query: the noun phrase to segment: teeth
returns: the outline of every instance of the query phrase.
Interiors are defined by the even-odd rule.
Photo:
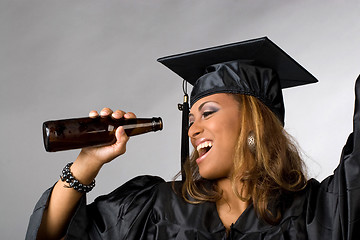
[[[202,143],[197,146],[197,151],[198,151],[203,148],[210,147],[212,147],[212,142],[208,141]]]

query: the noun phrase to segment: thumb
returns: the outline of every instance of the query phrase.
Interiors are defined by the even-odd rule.
[[[129,138],[125,132],[124,128],[122,127],[124,126],[120,126],[116,129],[115,134],[117,144],[118,142],[125,143],[127,142]]]
[[[121,154],[125,153],[126,149],[126,144],[129,139],[129,138],[126,134],[124,128],[121,126],[117,128],[115,132],[116,141],[114,145],[114,146],[119,154]]]

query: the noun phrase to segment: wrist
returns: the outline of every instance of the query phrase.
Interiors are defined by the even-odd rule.
[[[80,193],[86,193],[92,190],[95,186],[95,180],[94,178],[90,184],[85,184],[80,181],[76,178],[74,177],[70,169],[70,167],[74,164],[72,163],[68,163],[64,168],[60,177],[60,180],[63,182],[68,184],[69,185],[64,184],[64,187],[68,188],[72,188],[79,192]]]
[[[97,161],[92,158],[92,157],[85,153],[81,152],[75,161],[70,168],[71,171],[74,177],[84,184],[88,185],[89,184],[94,180],[103,165]]]

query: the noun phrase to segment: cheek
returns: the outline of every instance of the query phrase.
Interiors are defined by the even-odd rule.
[[[232,121],[226,120],[228,121],[223,121],[218,123],[217,125],[217,129],[216,134],[222,138],[223,138],[223,141],[225,141],[232,145],[232,147],[235,140],[237,142],[238,137],[240,134],[241,129],[240,124],[238,121]]]
[[[219,149],[218,147],[219,152],[217,152],[218,156],[222,158],[226,163],[228,165],[232,164],[235,151],[240,133],[240,124],[238,123],[232,122],[226,121],[228,122],[223,122],[218,129],[217,137],[218,135],[217,142]]]

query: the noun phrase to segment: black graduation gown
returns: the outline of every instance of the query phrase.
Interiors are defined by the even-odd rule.
[[[132,179],[108,195],[98,197],[91,205],[86,205],[86,196],[82,198],[67,230],[67,239],[145,239],[178,240],[195,239],[199,240],[230,239],[239,239],[264,240],[268,239],[299,240],[307,239],[318,240],[360,239],[360,112],[359,107],[360,81],[356,83],[357,100],[355,105],[354,124],[354,131],[350,135],[342,153],[340,164],[331,176],[320,183],[313,179],[309,180],[308,185],[304,190],[298,193],[284,213],[282,221],[278,225],[272,226],[258,219],[251,204],[231,227],[228,237],[218,214],[214,203],[191,204],[187,203],[172,190],[172,185],[158,177],[142,176]],[[38,202],[30,219],[26,239],[35,239],[47,201],[52,189],[48,189],[43,195]],[[175,186],[181,184],[177,182]]]

